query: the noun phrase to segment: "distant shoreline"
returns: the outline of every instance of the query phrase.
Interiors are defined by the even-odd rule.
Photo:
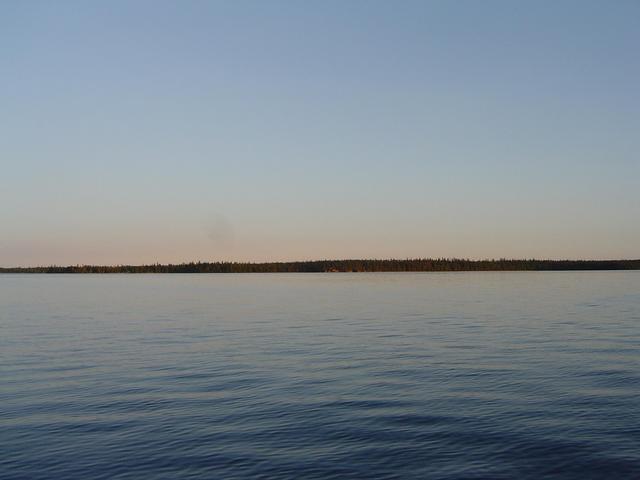
[[[329,260],[255,263],[249,262],[195,262],[175,264],[119,265],[112,266],[96,265],[17,267],[0,268],[0,273],[68,273],[72,274],[91,273],[293,273],[350,272],[451,272],[474,271],[570,271],[593,270],[640,270],[640,259],[628,260],[553,260],[519,259],[479,260],[457,259],[426,259],[389,260],[370,259]]]

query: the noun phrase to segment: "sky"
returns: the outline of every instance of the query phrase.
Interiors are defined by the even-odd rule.
[[[28,1],[0,0],[0,267],[69,264],[111,264],[225,260],[252,261],[358,258],[456,257],[461,258],[640,258],[640,2],[634,1],[335,1]]]

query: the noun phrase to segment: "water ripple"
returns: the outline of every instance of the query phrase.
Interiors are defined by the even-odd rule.
[[[638,479],[640,470],[640,275],[636,272],[552,272],[532,274],[355,275],[343,282],[330,275],[77,276],[0,276],[1,381],[0,390],[0,478],[7,479],[340,479]]]

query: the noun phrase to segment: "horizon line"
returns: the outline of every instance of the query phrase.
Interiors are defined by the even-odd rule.
[[[255,267],[281,265],[300,266],[307,264],[343,264],[361,262],[366,262],[382,264],[391,262],[407,265],[418,262],[437,262],[447,264],[488,264],[511,263],[556,264],[568,263],[575,264],[601,264],[605,263],[626,264],[640,262],[640,258],[594,259],[576,259],[566,258],[562,259],[544,258],[508,258],[504,257],[475,259],[460,257],[419,257],[391,258],[353,258],[331,259],[296,260],[256,261],[222,260],[205,261],[196,260],[174,263],[132,263],[102,264],[82,263],[62,265],[56,264],[24,266],[0,266],[0,271],[17,270],[65,269],[70,271],[81,268],[109,269],[130,268],[169,268],[195,266],[250,266]]]

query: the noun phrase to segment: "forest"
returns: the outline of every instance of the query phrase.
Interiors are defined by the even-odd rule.
[[[490,271],[542,271],[565,270],[631,270],[640,269],[640,259],[628,260],[548,260],[526,259],[495,259],[479,260],[448,258],[425,259],[356,259],[253,263],[247,262],[196,262],[173,264],[121,265],[106,266],[102,265],[46,266],[0,268],[0,273],[276,273],[331,272],[435,272]]]

